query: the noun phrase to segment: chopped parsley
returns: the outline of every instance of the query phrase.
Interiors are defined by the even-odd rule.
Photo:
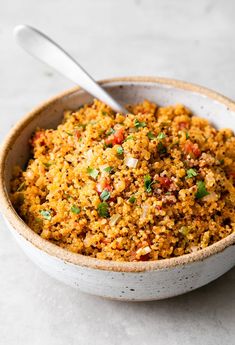
[[[130,140],[134,140],[134,137],[131,135],[129,135],[125,140],[125,142]]]
[[[51,217],[51,212],[48,210],[41,210],[39,211],[41,215],[42,215],[45,220],[51,220],[52,216]]]
[[[195,169],[191,168],[187,170],[187,174],[186,178],[192,178],[196,176],[197,176],[197,171]]]
[[[110,192],[107,190],[103,190],[101,194],[100,193],[100,197],[103,201],[107,201],[110,197]]]
[[[103,202],[99,204],[97,209],[99,216],[105,218],[109,218],[110,216],[108,208],[108,204],[105,202]]]
[[[186,139],[189,139],[190,137],[187,131],[186,133]]]
[[[71,212],[75,214],[79,214],[81,212],[80,208],[79,208],[75,205],[74,204],[71,208]]]
[[[88,167],[87,170],[88,175],[94,179],[96,179],[98,177],[99,171],[96,169],[95,169]]]
[[[16,191],[18,192],[22,191],[25,185],[25,182],[22,182],[19,186]]]
[[[204,181],[198,181],[197,184],[197,191],[195,195],[196,198],[199,199],[203,198],[204,196],[209,195],[209,193],[206,189]]]
[[[135,119],[134,124],[135,127],[138,128],[142,128],[146,127],[146,123],[145,122],[141,122],[137,119]]]
[[[65,132],[68,136],[72,136],[74,135],[70,132],[65,131]]]
[[[166,148],[162,143],[163,142],[159,142],[157,146],[157,150],[159,154],[163,154],[167,153],[167,149]]]
[[[43,165],[47,168],[48,168],[53,164],[51,163],[45,162],[47,163],[43,163]]]
[[[224,159],[221,159],[220,161],[220,165],[221,163],[223,166],[224,162]]]
[[[156,137],[150,130],[147,134],[148,138],[151,140],[157,139],[156,138]]]
[[[150,176],[151,175],[146,175],[144,178],[144,185],[146,192],[150,193],[152,190],[151,185],[152,187],[153,182]]]
[[[81,128],[85,129],[86,128],[87,124],[78,124],[75,128],[83,127]]]
[[[160,132],[157,137],[157,139],[161,140],[165,138],[167,136],[162,132]]]
[[[113,167],[109,166],[103,169],[103,170],[108,173],[111,173],[113,171]]]
[[[115,130],[112,128],[111,128],[107,131],[109,132],[106,132],[107,137],[108,136],[115,133]]]
[[[136,200],[136,197],[134,195],[130,197],[128,201],[132,204],[134,204]]]
[[[109,115],[107,113],[107,112],[102,110],[102,112],[101,112],[103,116]]]
[[[123,148],[121,147],[123,146],[118,146],[117,149],[117,153],[118,155],[122,155],[124,152]]]

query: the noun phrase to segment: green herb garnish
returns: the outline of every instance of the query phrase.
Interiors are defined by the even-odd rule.
[[[186,133],[186,139],[189,139],[190,137],[187,131]]]
[[[100,194],[100,198],[104,201],[107,201],[110,197],[110,192],[107,190],[102,190],[104,191]]]
[[[105,218],[109,218],[110,216],[108,208],[108,204],[105,202],[103,202],[99,204],[97,209],[99,216]]]
[[[131,135],[129,135],[125,140],[125,142],[130,140],[134,140],[134,137]]]
[[[145,122],[141,122],[137,119],[135,119],[134,124],[135,127],[138,128],[142,128],[146,127],[146,123]]]
[[[162,132],[160,132],[157,137],[157,139],[161,140],[165,138],[167,136]]]
[[[71,208],[71,212],[75,214],[79,214],[81,212],[80,208],[79,208],[75,205],[74,204]]]
[[[122,155],[124,152],[123,148],[121,147],[123,146],[119,146],[118,145],[117,150],[118,155]]]
[[[48,168],[53,164],[51,163],[45,162],[47,163],[43,163],[43,165],[47,168]]]
[[[145,189],[149,194],[152,190],[151,185],[152,187],[153,182],[150,176],[151,175],[146,175],[144,178],[144,183]]]
[[[96,179],[98,177],[99,171],[96,169],[95,169],[88,167],[87,170],[88,175],[94,179]]]
[[[24,189],[25,183],[26,182],[22,182],[19,186],[16,191],[18,192],[22,191],[23,187]]]
[[[221,163],[223,166],[224,162],[224,159],[221,159],[220,161],[220,165]]]
[[[186,178],[192,178],[196,176],[197,176],[197,171],[195,169],[191,168],[187,170],[187,174]]]
[[[108,136],[115,133],[115,130],[112,128],[111,128],[107,131],[109,132],[106,132],[107,137]]]
[[[204,181],[198,181],[197,184],[197,191],[195,195],[196,198],[199,199],[203,198],[204,196],[209,195],[209,193],[206,189]]]
[[[132,204],[134,204],[136,200],[136,197],[135,196],[131,196],[128,201]]]
[[[68,136],[72,136],[74,135],[70,132],[65,131],[65,132]]]
[[[87,124],[78,124],[78,126],[77,124],[75,128],[83,127],[81,128],[85,129],[87,125]]]
[[[103,169],[103,170],[108,173],[111,173],[113,171],[113,167],[109,166]]]
[[[51,220],[52,216],[51,215],[51,211],[47,210],[49,211],[45,210],[41,210],[39,211],[41,215],[42,215],[44,219],[49,220]]]
[[[163,142],[159,142],[157,146],[157,150],[159,154],[165,154],[167,151],[166,147],[161,143]]]
[[[148,138],[151,140],[157,139],[156,138],[156,137],[151,131],[147,133]]]
[[[102,110],[102,112],[101,112],[103,116],[106,116],[107,114],[107,112]]]

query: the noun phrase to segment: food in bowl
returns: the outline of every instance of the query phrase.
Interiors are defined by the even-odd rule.
[[[104,104],[96,100],[90,105],[86,105],[76,111],[65,111],[64,120],[56,129],[46,129],[38,128],[31,138],[32,155],[24,172],[20,167],[15,167],[11,197],[12,203],[25,222],[41,237],[73,252],[102,259],[118,261],[142,261],[163,259],[178,256],[200,250],[216,242],[234,232],[235,226],[234,208],[235,196],[234,182],[235,176],[235,137],[230,129],[216,129],[204,119],[192,115],[190,111],[182,105],[160,107],[148,101],[129,107],[130,112],[127,116],[116,114]]]

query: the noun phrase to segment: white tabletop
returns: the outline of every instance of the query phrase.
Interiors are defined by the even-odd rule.
[[[150,75],[170,77],[194,82],[216,90],[235,99],[235,46],[234,42],[235,24],[234,18],[235,4],[233,0],[218,1],[208,0],[189,1],[185,0],[118,0],[60,0],[56,1],[50,0],[9,0],[1,2],[0,19],[0,136],[1,140],[9,129],[17,120],[34,106],[53,95],[70,87],[71,83],[29,56],[16,46],[12,38],[12,28],[18,23],[28,23],[46,32],[67,48],[94,77],[98,79],[115,76],[136,75]],[[192,345],[204,344],[208,345],[235,344],[235,268],[216,281],[192,293],[168,300],[145,303],[128,303],[111,301],[87,295],[59,283],[46,275],[30,262],[18,247],[1,220],[0,243],[0,344],[9,345],[69,345],[147,344]]]

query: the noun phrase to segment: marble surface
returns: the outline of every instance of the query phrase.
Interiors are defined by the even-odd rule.
[[[19,23],[27,23],[33,25],[46,32],[67,48],[96,79],[126,75],[157,75],[186,80],[212,88],[230,97],[235,99],[234,38],[235,26],[234,15],[235,5],[234,1],[199,0],[194,2],[186,0],[141,0],[69,0],[40,0],[9,0],[1,1],[0,22],[0,137],[1,141],[9,129],[23,114],[39,103],[51,96],[74,85],[50,69],[30,57],[17,47],[12,38],[12,28]],[[211,345],[234,344],[235,334],[235,268],[216,281],[192,293],[169,300],[135,304],[110,301],[86,295],[59,283],[50,278],[33,265],[20,250],[10,235],[1,218],[0,229],[0,344],[9,345],[42,344],[46,345],[81,344],[93,345],[124,344],[148,344],[193,345],[204,344]]]

